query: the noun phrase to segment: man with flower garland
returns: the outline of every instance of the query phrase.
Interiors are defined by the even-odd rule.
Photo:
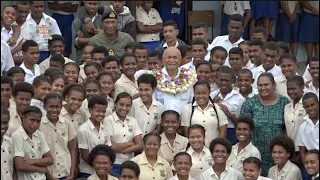
[[[157,78],[158,84],[156,90],[154,94],[154,98],[163,104],[164,111],[167,110],[174,110],[181,114],[184,105],[192,102],[193,94],[193,86],[196,81],[196,73],[180,66],[181,60],[181,54],[179,50],[175,47],[168,47],[164,52],[162,57],[164,65],[162,69],[147,71],[152,74]]]

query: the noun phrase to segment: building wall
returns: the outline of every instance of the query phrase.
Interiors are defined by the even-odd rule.
[[[219,1],[193,1],[193,10],[213,10],[214,12],[214,18],[215,22],[214,23],[214,27],[209,27],[209,34],[210,36],[212,31],[213,33],[213,37],[219,36],[220,35],[221,17],[221,10],[222,12],[221,6],[221,2]],[[306,62],[307,60],[307,56],[305,48],[304,43],[299,43],[298,48],[297,58],[298,62]],[[275,33],[276,22],[275,21],[272,32],[273,37]]]

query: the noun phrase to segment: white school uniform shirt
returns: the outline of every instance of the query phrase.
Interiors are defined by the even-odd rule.
[[[298,1],[282,1],[284,6],[284,8],[288,10],[290,14],[293,14],[295,10],[296,6],[296,5],[300,5],[298,3]],[[282,13],[283,13],[285,12],[281,9],[283,8],[279,8],[279,12]],[[298,11],[299,13],[299,10]]]
[[[51,54],[49,57],[42,61],[39,65],[41,74],[44,74],[46,70],[50,67],[50,62]],[[74,61],[68,58],[63,56],[65,61],[65,64],[69,62],[74,62]]]
[[[274,66],[274,67],[267,71],[264,69],[263,65],[261,65],[257,67],[252,70],[253,77],[255,81],[254,80],[253,87],[257,89],[258,85],[257,87],[258,78],[262,73],[266,72],[270,73],[275,77],[273,78],[277,78],[281,76],[282,74],[281,68],[279,66],[275,65]]]
[[[304,89],[304,94],[307,94],[305,93],[311,92],[317,95],[317,96],[319,100],[319,88],[317,89],[315,88],[312,81],[307,85],[310,87],[307,88],[306,86]]]
[[[182,136],[177,133],[176,134],[173,144],[173,146],[172,147],[164,132],[160,135],[161,137],[161,145],[158,154],[163,158],[169,163],[172,164],[174,157],[177,153],[185,151],[188,143],[189,141],[186,137]]]
[[[226,167],[224,171],[219,178],[217,174],[214,172],[213,167],[211,167],[205,171],[205,172],[201,174],[199,180],[244,180],[242,173],[231,167],[227,166]]]
[[[4,27],[2,27],[1,36],[1,40],[4,40],[6,42],[11,38],[12,38],[13,33],[13,29],[11,25],[9,33]],[[19,43],[22,39],[21,32],[20,34],[15,45],[11,46],[9,46],[10,48],[10,50],[12,50],[17,47]],[[23,56],[22,51],[18,52],[12,56]]]
[[[287,81],[286,77],[282,74],[282,75],[276,78],[275,77],[276,87],[276,92],[281,95],[286,97],[291,101],[292,101],[290,97],[288,96],[287,91]],[[298,75],[297,72],[296,75]]]
[[[142,133],[142,137],[146,134],[153,131],[158,123],[159,125],[161,120],[161,115],[163,111],[163,105],[159,102],[153,99],[150,107],[148,110],[142,101],[140,97],[134,100],[133,99],[132,107],[129,113],[129,116],[133,117],[137,120],[138,124],[141,129]]]
[[[49,148],[54,160],[54,164],[48,167],[48,169],[51,175],[56,178],[60,178],[71,175],[70,174],[71,162],[71,155],[69,151],[68,144],[68,143],[76,137],[77,133],[74,129],[72,123],[66,120],[67,119],[59,118],[56,124],[54,126],[46,116],[41,119],[41,124],[39,128],[39,129],[44,135]]]
[[[221,4],[224,5],[223,12],[228,15],[240,14],[240,15],[244,16],[245,12],[245,10],[250,9],[250,5],[249,1],[221,1]]]
[[[169,179],[170,180],[179,180],[178,176],[176,174],[175,176]],[[195,179],[189,175],[187,180],[197,180]]]
[[[307,82],[312,80],[312,77],[309,71],[309,64],[308,64],[304,72],[303,77],[306,83]]]
[[[217,104],[212,104],[209,100],[207,107],[203,110],[199,107],[196,101],[192,104],[188,104],[184,106],[181,117],[181,126],[190,127],[190,126],[195,124],[199,124],[206,128],[205,137],[205,144],[207,148],[209,148],[210,142],[214,139],[218,137],[219,133],[218,129],[220,127],[228,124],[228,119],[224,113]],[[191,125],[190,123],[191,114],[192,110],[192,105],[194,108],[194,110],[191,121]],[[217,112],[217,115],[213,107],[214,105]],[[219,127],[218,126],[219,123]]]
[[[259,176],[257,180],[273,180],[271,179],[266,177],[260,176]]]
[[[214,99],[214,97],[218,96],[222,99],[221,103],[225,105],[228,109],[230,113],[236,115],[234,116],[239,117],[242,105],[246,100],[243,96],[234,90],[233,90],[229,93],[223,98],[220,92],[220,89],[209,94],[212,99]],[[234,124],[228,117],[228,128],[235,128]]]
[[[299,167],[294,164],[289,160],[288,160],[284,166],[279,173],[277,165],[274,166],[270,168],[268,173],[268,177],[274,180],[301,180],[302,178],[302,176]]]
[[[120,120],[115,111],[113,114],[104,119],[103,123],[104,125],[107,129],[110,134],[111,137],[113,137],[116,143],[121,143],[133,141],[134,137],[138,136],[142,134],[141,130],[135,118],[128,116],[127,115],[124,121]],[[116,153],[116,159],[114,164],[121,164],[125,161],[133,158],[134,157],[134,153],[132,152],[130,153]]]
[[[293,106],[293,102],[288,103],[290,104],[285,105],[284,116],[285,125],[288,138],[289,137],[295,141],[297,137],[299,129],[299,128],[304,121],[303,118],[307,115],[302,103],[302,97],[299,102]],[[296,143],[295,145],[296,147],[296,151],[299,151],[299,148]]]
[[[184,103],[185,104],[187,104],[192,102],[193,94],[193,87],[189,87],[187,91],[181,93],[173,94],[168,93],[160,91],[159,89],[156,89],[155,94],[154,92],[155,98],[156,100],[163,104],[164,111],[169,110],[174,110],[178,112],[180,115],[182,112]],[[162,71],[165,75],[164,78],[167,79],[171,79],[168,74],[165,68],[163,68]],[[178,70],[177,77],[180,73],[181,68],[178,69]]]
[[[24,62],[22,62],[22,64],[18,67],[20,67],[24,70],[26,74],[25,75],[25,82],[27,82],[32,85],[33,83],[34,78],[40,75],[41,73],[40,74],[40,69],[39,65],[35,64],[34,65],[34,73],[24,65]]]
[[[43,101],[42,101],[35,99],[32,98],[31,101],[30,106],[34,106],[38,107],[41,111],[42,113],[42,117],[46,116],[46,110],[44,109],[44,105]]]
[[[15,64],[13,58],[11,54],[11,52],[10,48],[5,41],[1,40],[1,76],[5,70],[5,72],[6,72],[11,68],[15,66]]]
[[[261,155],[258,149],[250,142],[247,146],[238,153],[239,145],[239,143],[236,144],[232,146],[232,151],[227,161],[227,166],[229,166],[241,172],[242,172],[243,168],[243,161],[248,158],[251,157],[255,157],[261,160]]]
[[[38,130],[35,131],[32,135],[32,139],[27,135],[23,127],[21,126],[12,134],[13,150],[13,157],[25,157],[31,159],[40,159],[42,158],[44,154],[48,153],[50,150],[48,146],[43,133]],[[19,180],[45,180],[46,178],[45,174],[43,173],[38,173],[40,172],[33,173],[17,171],[17,175]]]
[[[247,69],[251,70],[255,68],[255,65],[252,63],[250,59],[249,59],[247,63],[242,69]]]
[[[163,23],[163,22],[159,13],[156,9],[152,8],[150,9],[149,13],[145,12],[145,10],[141,7],[140,7],[136,9],[136,21],[142,22],[144,26],[145,25],[155,25],[158,23]],[[160,41],[160,39],[159,32],[155,33],[137,33],[136,41],[139,42],[149,42]]]
[[[50,35],[56,34],[61,35],[61,33],[57,23],[56,20],[49,16],[44,13],[42,14],[42,18],[39,24],[38,25],[32,17],[30,12],[28,16],[27,15],[26,21],[22,24],[21,28],[22,36],[25,40],[33,40],[38,43],[39,47],[39,51],[49,51],[48,48],[48,38],[52,36]]]
[[[67,15],[74,14],[72,12],[68,12],[57,10],[55,10],[49,9],[53,12],[51,13],[55,13],[63,15]],[[55,1],[56,3],[60,4],[71,3],[72,5],[81,3],[78,1]],[[54,1],[47,1],[53,3]]]
[[[312,177],[312,180],[315,180],[318,176],[319,178],[319,172],[317,175]]]
[[[195,179],[199,179],[200,175],[208,169],[211,168],[214,162],[213,161],[210,150],[207,148],[203,147],[202,151],[198,154],[194,151],[194,149],[190,146],[187,151],[187,153],[191,156],[192,160],[192,166],[190,169],[190,176],[194,177]]]
[[[196,68],[194,64],[193,63],[193,59],[192,57],[192,61],[191,61],[188,63],[181,66],[182,67],[187,69],[188,70],[196,71]]]
[[[89,119],[79,127],[78,132],[77,141],[78,139],[78,148],[88,150],[89,152],[96,146],[100,144],[104,144],[110,146],[111,146],[110,134],[109,133],[106,127],[101,122],[99,131],[97,130],[91,120]],[[80,160],[79,169],[81,173],[93,174],[95,171],[93,167],[85,162],[81,156]]]
[[[207,53],[204,59],[204,60],[209,61],[210,59],[211,49],[212,49],[210,44],[208,42],[207,44]]]
[[[1,180],[12,180],[13,169],[13,158],[12,139],[8,136],[4,135],[3,137],[3,141],[1,145]]]
[[[319,120],[314,124],[308,115],[303,118],[304,122],[301,125],[299,129],[296,141],[296,145],[300,146],[298,147],[303,147],[303,146],[308,150],[314,149],[318,149],[319,151]]]
[[[248,98],[252,98],[254,95],[258,95],[258,90],[254,88],[251,86],[252,87],[252,91],[251,92],[248,96]],[[239,88],[234,86],[233,89],[240,94],[241,94],[240,91],[240,89]]]
[[[221,46],[225,48],[227,51],[228,53],[230,49],[234,47],[238,47],[239,44],[243,41],[244,41],[241,36],[240,39],[236,42],[232,44],[229,39],[229,35],[226,35],[222,36],[218,36],[212,41],[211,46],[210,44],[211,49],[217,46]],[[230,68],[229,59],[229,55],[226,59],[224,66],[225,64],[225,66],[229,66]]]

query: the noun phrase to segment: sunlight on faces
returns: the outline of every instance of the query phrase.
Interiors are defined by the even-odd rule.
[[[120,119],[120,117],[126,117],[128,114],[132,106],[132,100],[129,98],[122,98],[117,102],[116,103],[116,112]]]
[[[93,61],[92,58],[92,51],[94,48],[94,46],[86,46],[85,48],[84,46],[82,58],[83,59],[85,63],[91,62]]]
[[[54,93],[56,93],[60,95],[62,94],[62,91],[65,85],[64,79],[61,77],[62,78],[58,78],[52,82],[51,88],[51,92]]]
[[[291,76],[296,74],[297,65],[291,60],[289,59],[283,59],[281,64],[280,65],[281,70],[283,75],[287,78]]]
[[[177,175],[182,176],[188,176],[189,173],[192,165],[192,162],[191,162],[189,157],[185,155],[180,155],[176,157],[174,162],[173,164],[175,168],[175,170],[177,174]]]
[[[261,169],[257,167],[258,166],[254,163],[244,163],[243,165],[243,169],[242,173],[245,179],[246,180],[257,180],[261,173]]]
[[[135,58],[136,57],[128,56],[124,59],[122,67],[123,73],[124,74],[128,77],[134,77],[135,74],[137,70],[137,62]]]
[[[272,149],[272,159],[274,160],[275,164],[279,166],[279,165],[283,165],[287,162],[290,155],[290,153],[289,153],[285,150],[283,146],[278,145],[274,145]]]
[[[144,150],[146,155],[149,156],[157,156],[158,152],[160,148],[160,139],[156,136],[149,136],[146,141],[144,145]]]
[[[152,96],[155,91],[156,90],[152,88],[150,84],[147,84],[141,83],[137,86],[139,86],[139,96],[144,103],[145,103],[151,100],[152,102]]]
[[[101,93],[103,96],[107,96],[113,89],[114,87],[114,83],[112,77],[111,77],[108,75],[104,75],[100,77],[100,81],[99,81],[102,87],[101,92]]]
[[[92,164],[93,162],[93,167],[98,176],[103,176],[107,175],[110,170],[111,172],[112,166],[112,162],[108,156],[104,155],[97,155],[93,161]]]
[[[37,86],[39,87],[34,87],[35,91],[35,98],[39,100],[43,101],[46,95],[50,93],[51,89],[51,85],[47,82],[43,82],[42,80],[41,85]]]
[[[210,64],[201,64],[203,65],[199,65],[197,69],[196,68],[197,78],[198,80],[202,80],[207,82],[209,83],[210,78],[212,70],[211,72],[211,69]]]
[[[16,107],[17,111],[23,112],[23,110],[29,106],[30,106],[31,101],[32,97],[31,93],[27,92],[19,91],[14,98],[14,99],[16,103]]]
[[[318,118],[319,112],[319,102],[313,98],[309,98],[302,101],[303,105],[303,106],[310,119],[314,119]]]
[[[16,16],[15,9],[12,7],[6,7],[3,9],[2,16],[2,21],[4,25],[9,26],[16,20]]]
[[[240,92],[248,92],[250,90],[251,86],[254,82],[254,80],[253,80],[251,75],[243,73],[240,73],[237,79],[237,85],[240,90]]]
[[[60,112],[62,108],[62,101],[58,98],[51,98],[46,101],[46,104],[44,104],[44,108],[46,111],[46,115],[49,120],[51,120],[58,121]]]
[[[258,83],[257,81],[259,95],[262,97],[267,97],[271,95],[275,90],[275,83],[271,81],[269,77],[263,76],[259,78]]]
[[[217,50],[212,54],[210,56],[211,61],[216,62],[220,64],[220,66],[223,66],[227,57],[227,55],[224,51],[218,50]]]
[[[262,59],[262,52],[263,54],[261,47],[257,45],[258,46],[253,45],[255,46],[250,46],[249,49],[249,57],[252,63],[257,64],[255,65],[260,65],[262,62],[261,57]]]
[[[199,129],[192,129],[191,131],[190,129],[189,138],[188,136],[190,145],[195,151],[201,151],[203,149],[205,140],[205,136],[203,135],[201,130]]]
[[[90,120],[91,120],[97,123],[101,123],[103,121],[105,117],[106,111],[107,106],[106,105],[98,104],[93,104],[95,105],[91,108],[89,108],[89,112],[91,116],[90,115]]]
[[[314,153],[312,154],[306,154],[305,159],[305,168],[308,174],[314,176],[318,174],[319,172],[319,155],[318,155]]]
[[[64,72],[64,76],[65,84],[77,83],[79,76],[79,72],[77,66],[73,65],[67,65],[69,66],[65,66],[64,70],[63,74]]]
[[[214,162],[216,163],[214,164],[225,164],[230,154],[228,154],[227,149],[226,147],[220,144],[216,144],[213,150],[213,152],[211,152],[212,157]]]
[[[180,120],[177,119],[176,115],[172,114],[168,114],[161,120],[161,124],[163,128],[166,133],[171,135],[176,133],[176,132],[178,129],[180,125]]]
[[[85,98],[83,93],[75,90],[70,90],[69,95],[68,93],[65,97],[65,101],[67,102],[66,106],[70,107],[68,108],[70,109],[74,112],[75,112],[81,107],[82,103]]]
[[[250,128],[249,124],[241,122],[237,124],[236,131],[236,135],[237,139],[241,142],[242,141],[247,141],[249,140],[250,142],[250,136],[253,132],[254,131],[250,130]]]
[[[208,89],[208,87],[204,84],[199,84],[194,87],[194,96],[195,100],[200,107],[205,106],[207,105],[209,101],[210,89]]]

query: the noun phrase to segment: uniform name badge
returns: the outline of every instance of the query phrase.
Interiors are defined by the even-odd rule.
[[[157,120],[158,118],[158,113],[154,113],[154,120]]]
[[[165,170],[161,169],[163,170],[160,170],[160,175],[161,177],[165,177],[166,175],[165,174]]]
[[[303,110],[299,110],[298,116],[303,116],[305,111]]]
[[[216,116],[215,111],[210,111],[210,116],[215,117]]]
[[[128,125],[128,130],[131,134],[133,131],[133,126],[132,125]]]

